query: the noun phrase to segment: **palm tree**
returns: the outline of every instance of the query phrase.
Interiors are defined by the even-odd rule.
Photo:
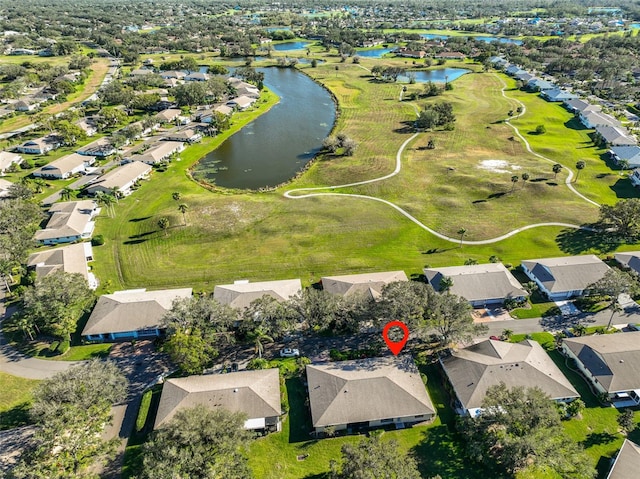
[[[517,175],[513,175],[511,178],[512,185],[511,192],[512,194],[514,190],[516,185],[519,180],[519,176]]]
[[[63,201],[67,201],[70,200],[73,189],[69,188],[71,187],[65,186],[61,191],[60,196]]]
[[[586,167],[586,162],[582,160],[578,160],[580,161],[577,161],[576,166],[577,173],[576,174],[575,182],[577,182],[580,172],[580,171]]]
[[[558,178],[557,177],[557,174],[561,171],[563,167],[561,164],[557,163],[553,165],[552,170],[554,173],[554,179]]]
[[[504,329],[502,332],[501,336],[504,340],[508,341],[511,337],[513,335],[513,331],[509,329]]]
[[[25,316],[21,315],[18,320],[16,324],[22,331],[25,339],[26,339],[27,335],[31,341],[33,341],[34,325],[30,319]]]
[[[264,351],[264,346],[263,342],[266,343],[270,343],[275,342],[273,338],[265,333],[262,329],[258,329],[250,334],[250,338],[254,343],[255,351],[258,355],[259,358],[261,358]]]
[[[101,191],[98,191],[95,196],[97,204],[101,206],[104,206],[108,213],[110,218],[114,218],[114,205],[117,201],[115,197],[111,194],[107,194]]]
[[[162,229],[165,233],[165,237],[167,234],[167,230],[169,226],[169,222],[168,218],[165,217],[161,217],[158,221],[157,223],[160,229]]]
[[[587,327],[582,324],[578,324],[572,328],[573,332],[576,336],[583,336],[587,331]]]
[[[624,170],[629,169],[630,165],[628,160],[624,159],[623,159],[619,161],[618,164],[619,165],[621,170]]]
[[[118,187],[114,187],[110,189],[110,194],[116,201],[116,203],[120,202],[118,201],[120,197],[120,191]]]
[[[47,185],[46,181],[42,179],[38,178],[32,180],[30,180],[30,184],[33,185],[34,192],[37,194],[42,193],[43,189],[48,186]]]
[[[521,178],[523,182],[522,185],[522,187],[523,189],[526,183],[530,178],[530,176],[529,174],[525,172],[526,173],[522,173]]]
[[[188,209],[188,205],[183,203],[178,206],[178,210],[182,213],[183,217],[184,226],[188,225],[187,224],[186,219],[186,212]]]
[[[172,194],[172,198],[176,201],[179,201],[181,198],[181,193],[177,192],[175,192]]]
[[[453,284],[454,283],[452,278],[448,276],[442,276],[442,277],[439,284],[439,291],[444,292],[449,291]]]
[[[612,312],[607,325],[607,331],[611,328],[612,322],[615,314],[620,312],[624,310],[623,309],[619,303],[616,298],[609,306],[612,311]]]
[[[467,230],[463,227],[457,231],[458,236],[459,234],[460,236],[460,248],[462,248],[464,235],[466,234]]]

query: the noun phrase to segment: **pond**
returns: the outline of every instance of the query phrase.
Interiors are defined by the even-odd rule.
[[[412,75],[417,83],[425,83],[430,81],[438,83],[451,82],[465,74],[470,72],[470,70],[458,68],[443,68],[441,69],[423,71],[413,71],[407,72],[407,75],[399,76],[398,78],[398,82],[405,83],[409,83],[410,79],[409,75]]]
[[[273,45],[273,49],[277,51],[283,51],[298,50],[306,48],[311,42],[295,41],[297,42],[286,42]]]
[[[374,49],[358,51],[357,50],[355,54],[361,57],[379,58],[383,56],[385,54],[390,52],[394,50],[393,48],[377,48],[375,49]]]
[[[474,39],[488,43],[493,41],[497,41],[501,43],[507,43],[519,45],[523,44],[523,40],[514,39],[506,37],[486,36],[473,36],[469,35]],[[421,34],[420,36],[426,39],[440,39],[445,40],[450,37],[446,35],[434,34]]]
[[[330,133],[336,117],[336,105],[328,91],[294,68],[259,68],[265,75],[264,84],[280,97],[280,102],[264,114],[222,143],[219,147],[202,158],[194,170],[194,177],[228,188],[255,189],[279,185],[295,176],[320,150],[322,141]]]

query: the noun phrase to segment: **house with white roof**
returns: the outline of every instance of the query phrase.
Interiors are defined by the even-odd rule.
[[[492,304],[502,304],[507,299],[521,300],[529,295],[517,280],[502,263],[490,263],[486,264],[471,265],[437,268],[427,268],[423,270],[428,282],[437,292],[443,290],[441,282],[445,278],[452,280],[452,285],[447,289],[450,293],[463,297],[474,307]]]
[[[156,143],[148,149],[141,153],[137,153],[124,158],[123,163],[140,162],[152,165],[159,163],[168,159],[173,155],[184,151],[185,146],[183,142],[177,141],[162,141]]]
[[[88,262],[93,260],[93,254],[92,247],[90,242],[83,242],[52,249],[37,252],[30,255],[27,262],[27,267],[35,270],[37,279],[39,279],[58,271],[62,271],[72,274],[79,274],[83,276],[91,289],[96,289],[98,285],[98,281],[94,274],[89,271]]]
[[[118,167],[101,176],[96,183],[89,185],[86,189],[89,195],[94,195],[100,191],[107,194],[117,191],[120,196],[127,196],[132,193],[134,185],[139,181],[148,177],[152,170],[151,166],[138,161],[135,161]]]
[[[168,290],[148,291],[142,289],[119,291],[112,294],[102,295],[98,300],[82,332],[83,338],[93,341],[108,341],[158,337],[164,329],[163,318],[172,307],[174,300],[190,298],[192,294],[192,288],[181,288]]]
[[[22,153],[33,154],[39,154],[41,155],[58,148],[62,145],[62,139],[56,135],[53,134],[27,141],[16,147],[16,150]]]
[[[246,96],[240,96],[227,101],[226,105],[237,109],[241,111],[245,110],[252,106],[257,99]]]
[[[0,199],[6,198],[10,197],[9,196],[10,189],[13,184],[13,183],[4,179],[0,178]]]
[[[186,75],[185,74],[184,80],[187,81],[195,81],[202,82],[207,81],[210,79],[210,75],[206,73],[198,72],[191,72]]]
[[[71,177],[72,175],[85,172],[87,167],[95,163],[95,157],[85,156],[75,153],[73,153],[62,157],[36,170],[31,174],[35,177],[38,177],[60,179],[65,179]]]
[[[488,389],[503,383],[510,389],[516,387],[538,387],[553,400],[557,402],[569,402],[581,396],[538,342],[527,340],[517,343],[487,339],[471,346],[454,351],[449,356],[441,356],[439,360],[456,397],[456,410],[459,414],[475,417],[481,413],[483,403]]]
[[[542,91],[540,96],[544,99],[550,102],[562,102],[567,100],[576,99],[580,96],[559,88],[554,88],[554,89]]]
[[[117,150],[108,138],[104,137],[90,143],[80,148],[75,152],[84,156],[92,156],[102,158],[115,154]]]
[[[20,165],[24,161],[22,156],[14,153],[4,151],[0,151],[0,175],[4,175],[9,168],[13,165]]]
[[[177,119],[181,115],[182,111],[179,109],[173,109],[169,108],[159,112],[154,117],[161,123],[169,123]]]
[[[521,268],[528,277],[537,284],[541,292],[547,295],[551,301],[563,300],[573,297],[581,296],[589,286],[601,279],[610,268],[595,255],[574,256],[528,260],[522,261]]]
[[[347,296],[353,294],[365,294],[372,299],[378,299],[386,285],[400,281],[409,281],[404,271],[390,271],[388,272],[378,272],[358,274],[322,277],[321,282],[324,290],[332,294]]]
[[[164,383],[156,417],[154,428],[159,429],[168,423],[179,411],[200,405],[209,408],[243,413],[247,418],[244,424],[245,429],[255,431],[275,432],[281,430],[281,417],[282,413],[279,371],[276,367],[270,369],[241,371],[224,374],[202,375],[167,379]]]
[[[41,244],[52,245],[56,244],[73,242],[91,238],[95,225],[94,218],[99,214],[100,210],[95,201],[90,200],[55,203],[50,207],[49,212],[51,216],[44,229],[37,231],[35,235],[35,240]]]
[[[359,360],[312,364],[306,366],[309,400],[313,427],[318,434],[330,427],[336,430],[358,431],[364,429],[393,426],[399,429],[432,420],[437,414],[413,359],[408,355],[372,358]]]
[[[286,280],[280,280],[251,283],[245,280],[236,281],[232,284],[214,286],[214,298],[222,304],[230,306],[237,309],[246,309],[251,303],[251,302],[264,296],[269,296],[279,301],[284,301],[288,300],[302,292],[302,287],[300,279],[290,279]]]

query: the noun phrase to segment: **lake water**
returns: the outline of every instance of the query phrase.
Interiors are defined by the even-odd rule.
[[[497,41],[501,43],[507,43],[519,45],[522,45],[522,40],[508,38],[506,37],[484,36],[472,36],[474,39],[488,43],[493,41]],[[444,40],[450,37],[446,35],[432,34],[421,34],[420,36],[426,39],[440,39]]]
[[[366,50],[360,51],[356,51],[356,55],[361,56],[359,57],[379,58],[383,56],[385,54],[390,52],[394,50],[393,48],[378,48],[376,49]]]
[[[195,167],[194,176],[223,187],[247,189],[255,189],[278,185],[294,177],[315,155],[321,148],[322,141],[330,132],[335,121],[335,104],[329,92],[302,73],[290,68],[260,68],[265,75],[264,83],[280,97],[280,102],[264,114],[225,141],[215,150],[206,155]]]
[[[411,71],[410,73],[415,76],[416,83],[425,83],[430,81],[438,83],[451,82],[465,74],[469,73],[470,70],[458,68],[442,68],[444,69],[439,69],[424,71]],[[409,76],[398,76],[398,82],[407,83],[410,81]]]
[[[286,42],[273,45],[273,49],[277,51],[283,51],[298,50],[306,48],[311,42],[305,42],[297,41],[295,42]]]

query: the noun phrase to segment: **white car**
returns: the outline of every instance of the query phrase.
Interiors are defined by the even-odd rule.
[[[282,349],[281,349],[279,353],[280,357],[299,357],[300,353],[298,349],[286,348]]]

